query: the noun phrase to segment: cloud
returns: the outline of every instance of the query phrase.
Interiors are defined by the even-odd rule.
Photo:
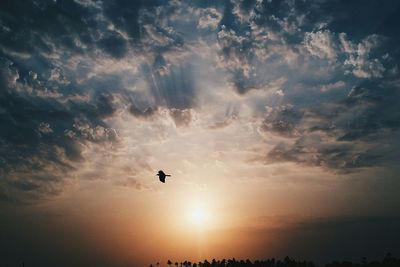
[[[250,20],[251,16],[254,16],[254,9],[256,2],[257,1],[240,1],[234,2],[236,1],[231,1],[234,6],[232,12],[239,20],[241,22],[247,22]]]
[[[374,34],[366,36],[361,42],[355,43],[349,40],[347,34],[342,32],[342,33],[337,34],[325,29],[313,32],[306,32],[304,36],[304,46],[311,55],[321,59],[326,59],[335,62],[338,60],[342,61],[346,68],[345,73],[349,72],[359,78],[382,78],[386,69],[379,57],[371,57],[372,52],[378,48],[385,38],[381,36]]]
[[[205,29],[209,29],[213,30],[217,29],[218,26],[222,18],[222,15],[217,9],[213,8],[204,8],[206,9],[201,9],[200,14],[200,20],[199,18],[198,28]]]
[[[237,115],[234,114],[230,116],[229,117],[222,121],[218,121],[209,126],[209,129],[215,130],[222,129],[226,127],[231,124],[231,123],[237,119]]]
[[[397,132],[399,125],[395,121],[399,114],[390,107],[388,97],[398,98],[386,91],[391,89],[375,84],[365,84],[365,87],[356,86],[351,89],[343,102],[338,102],[334,104],[322,103],[320,107],[310,108],[305,109],[300,113],[291,107],[269,108],[266,114],[266,118],[261,125],[261,130],[266,133],[273,133],[283,137],[295,138],[295,141],[281,141],[272,149],[268,153],[265,160],[274,162],[279,161],[289,161],[308,165],[321,166],[333,171],[346,172],[361,168],[378,166],[384,164],[399,144],[398,142],[393,142],[391,148],[386,146],[382,141],[390,136],[392,131]]]
[[[337,56],[336,51],[337,49],[331,33],[327,30],[324,31],[310,32],[305,33],[304,44],[309,53],[320,58],[326,58],[330,60],[335,60]]]
[[[2,59],[3,64],[1,80],[3,89],[0,93],[0,102],[3,111],[0,115],[0,122],[3,129],[7,129],[0,134],[1,151],[1,173],[5,180],[2,186],[5,199],[13,199],[17,201],[25,201],[30,198],[39,199],[58,194],[69,182],[81,161],[85,160],[82,150],[86,142],[102,143],[107,142],[117,142],[118,136],[115,130],[107,126],[103,119],[113,115],[115,111],[113,104],[114,97],[109,94],[94,95],[88,102],[81,102],[80,98],[66,98],[54,88],[47,90],[49,84],[35,73],[31,72],[24,74],[22,69],[15,63]],[[52,94],[38,93],[39,92],[48,92],[54,90]]]
[[[45,122],[41,122],[38,127],[38,131],[43,134],[49,134],[53,132],[53,131],[50,126],[50,124]]]
[[[149,119],[153,118],[154,115],[157,114],[157,108],[153,108],[149,107],[143,111],[139,110],[134,104],[132,104],[129,109],[129,112],[133,115],[138,118]]]
[[[320,166],[335,172],[346,173],[358,168],[369,167],[376,166],[380,161],[380,156],[372,150],[364,149],[358,149],[354,146],[345,142],[341,143],[327,143],[321,142],[320,136],[314,134],[297,140],[291,145],[283,143],[278,144],[271,150],[267,153],[267,160],[274,162],[275,161],[287,161],[314,166]]]
[[[87,140],[93,142],[106,142],[104,141],[116,142],[118,139],[118,135],[115,129],[111,128],[106,128],[98,125],[95,127],[91,127],[87,122],[81,121],[76,121],[73,125],[72,134],[75,138]],[[68,131],[68,135],[70,135],[71,131]]]
[[[338,81],[334,83],[325,84],[327,85],[322,85],[320,90],[322,91],[320,92],[327,92],[333,90],[339,89],[344,87],[347,84],[343,81]]]
[[[178,62],[178,64],[167,63],[162,57],[157,57],[152,66],[146,65],[142,65],[142,71],[148,75],[147,82],[148,90],[151,92],[156,104],[160,106],[165,106],[169,108],[186,109],[196,105],[196,92],[193,69],[190,63],[183,64]],[[168,65],[168,72],[164,72],[160,73],[159,68]]]
[[[173,108],[169,110],[170,115],[174,121],[176,126],[179,127],[188,127],[192,119],[192,111],[189,109],[182,109],[184,110],[178,109]]]
[[[129,34],[130,37],[133,38],[133,41],[140,41],[141,35],[140,14],[145,12],[147,8],[151,8],[156,7],[160,5],[157,1],[147,1],[143,2],[139,1],[129,2],[118,0],[114,1],[108,1],[103,3],[103,10],[105,17],[111,21],[115,26],[115,27],[120,29]]]
[[[376,10],[377,17],[360,15],[371,14],[370,3],[355,15],[354,3],[341,3],[334,9],[329,1],[306,2],[298,1],[229,1],[216,3],[197,1],[115,1],[76,1],[28,2],[23,5],[17,2],[4,2],[0,16],[0,127],[0,171],[6,182],[0,186],[3,199],[10,199],[19,192],[36,197],[57,194],[76,177],[101,177],[112,180],[110,173],[119,171],[102,166],[102,159],[115,156],[123,169],[123,156],[139,158],[150,145],[173,138],[180,129],[195,135],[204,130],[209,134],[220,134],[228,127],[242,127],[254,134],[249,141],[251,146],[260,147],[260,139],[269,141],[259,158],[264,162],[293,162],[315,166],[323,166],[332,171],[345,171],[384,165],[396,156],[399,113],[396,108],[399,97],[397,72],[398,66],[397,33],[384,18],[396,18],[397,6],[392,3],[383,3],[383,9]],[[354,24],[365,25],[354,31]],[[124,149],[125,143],[136,149]],[[354,23],[343,23],[354,17]],[[93,166],[104,172],[93,171]]]
[[[382,38],[375,34],[368,36],[359,43],[356,50],[351,49],[350,46],[354,47],[355,45],[345,41],[341,39],[343,46],[344,51],[348,52],[349,58],[345,60],[344,64],[349,65],[353,67],[352,72],[356,77],[363,78],[381,78],[385,71],[385,67],[378,58],[370,58],[370,54],[373,49],[379,46]],[[345,35],[342,35],[342,38],[345,38]]]
[[[127,52],[127,45],[125,40],[120,34],[116,33],[109,33],[103,37],[98,41],[99,47],[103,49],[106,53],[118,59],[123,58]]]
[[[303,116],[302,112],[296,109],[291,105],[284,105],[286,106],[281,106],[274,108],[267,108],[267,113],[265,118],[261,126],[261,130],[270,132],[275,133],[281,136],[292,137],[299,136],[299,130],[297,128]]]
[[[139,190],[148,189],[148,188],[137,180],[138,179],[132,178],[126,178],[125,180],[119,181],[118,180],[117,185],[123,186],[126,187],[133,188],[137,190]]]

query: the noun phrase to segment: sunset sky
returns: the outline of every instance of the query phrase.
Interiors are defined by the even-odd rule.
[[[214,258],[261,259],[289,256],[323,263],[333,260],[381,259],[388,251],[400,257],[400,2],[387,0],[287,0],[222,1],[204,0],[181,1],[139,0],[36,0],[32,1],[2,0],[0,4],[0,266],[68,267],[91,266],[95,267],[146,266],[157,263],[209,260]],[[156,175],[159,169],[171,175],[163,185]]]

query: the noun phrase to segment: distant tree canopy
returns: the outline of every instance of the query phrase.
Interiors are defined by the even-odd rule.
[[[218,260],[214,259],[210,262],[207,260],[202,261],[204,262],[193,263],[189,261],[179,262],[181,263],[175,262],[175,266],[177,267],[178,265],[186,267],[318,267],[314,263],[310,261],[300,260],[296,260],[287,256],[282,260],[277,260],[273,258],[265,260],[258,260],[252,261],[248,259],[244,260],[236,260],[235,258]],[[382,261],[374,261],[368,262],[367,258],[363,258],[360,263],[356,263],[345,261],[340,262],[338,261],[334,261],[323,266],[326,267],[400,267],[400,259],[395,258],[389,252],[383,259]],[[170,259],[166,262],[170,267],[173,263]],[[150,267],[155,266],[152,264],[150,264]],[[160,264],[157,262],[157,267]]]

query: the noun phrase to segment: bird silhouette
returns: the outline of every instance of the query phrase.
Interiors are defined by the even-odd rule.
[[[166,174],[161,170],[159,170],[157,176],[159,176],[159,180],[163,183],[165,183],[165,178],[168,176],[172,176],[167,174]]]

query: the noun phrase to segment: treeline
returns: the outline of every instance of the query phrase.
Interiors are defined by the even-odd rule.
[[[202,262],[193,263],[189,261],[179,262],[173,262],[169,260],[165,263],[170,267],[317,267],[317,265],[310,261],[306,261],[296,260],[286,256],[283,260],[277,260],[273,258],[272,259],[251,261],[250,259],[244,260],[229,259],[217,260],[213,259],[212,261],[205,260]],[[395,258],[389,252],[383,259],[382,261],[368,261],[364,257],[360,263],[354,263],[346,261],[341,262],[337,261],[324,265],[326,267],[400,267],[400,259]],[[150,267],[157,267],[166,266],[163,264],[158,263],[154,264],[151,264]]]

